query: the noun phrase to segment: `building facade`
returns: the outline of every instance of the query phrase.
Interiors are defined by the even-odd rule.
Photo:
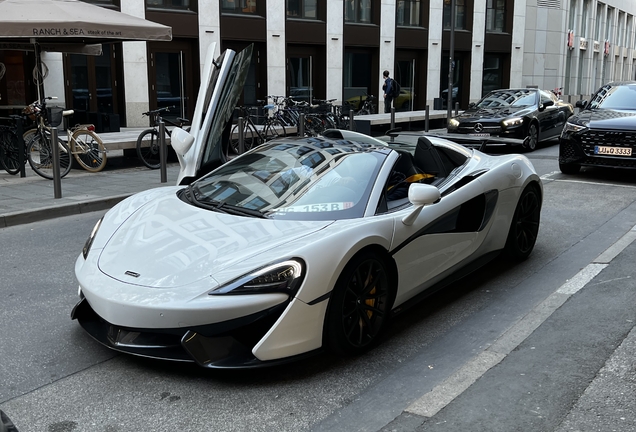
[[[449,75],[451,34],[451,0],[89,0],[96,4],[173,27],[173,41],[156,43],[132,42],[104,45],[104,55],[97,57],[52,53],[42,55],[49,71],[45,83],[46,93],[59,96],[57,103],[80,112],[105,114],[128,126],[145,126],[148,121],[140,113],[157,107],[174,106],[173,115],[192,116],[205,52],[211,43],[216,43],[218,53],[227,48],[238,50],[254,43],[253,60],[241,103],[250,106],[270,95],[291,95],[300,99],[334,99],[339,103],[369,94],[382,96],[382,71],[387,69],[402,86],[402,94],[395,102],[396,110],[418,110],[427,107],[445,109],[451,76],[453,101],[463,108],[494,88],[537,86],[546,89],[560,89],[567,100],[583,99],[607,81],[635,79],[635,29],[636,1],[625,0],[456,0],[453,67]],[[0,104],[19,106],[35,99],[30,82],[33,54],[0,50],[0,61],[6,65],[5,79],[0,80]]]

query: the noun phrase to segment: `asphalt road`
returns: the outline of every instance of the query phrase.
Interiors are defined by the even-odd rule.
[[[363,356],[343,359],[324,354],[289,366],[257,371],[206,371],[193,366],[140,359],[114,353],[93,342],[69,316],[78,294],[72,266],[100,212],[0,229],[1,257],[0,409],[8,413],[20,431],[222,431],[400,431],[415,430],[554,431],[585,430],[572,419],[571,409],[636,322],[634,281],[631,277],[636,248],[633,244],[601,271],[593,284],[587,285],[529,327],[523,319],[547,311],[558,290],[636,225],[636,179],[630,174],[594,170],[576,177],[558,174],[555,146],[546,146],[529,155],[543,179],[545,195],[540,235],[534,252],[528,260],[515,266],[499,260],[437,294],[394,320],[381,346]],[[461,370],[479,371],[479,358],[495,358],[493,366],[474,375],[478,381],[467,387],[443,387]],[[511,329],[529,332],[504,352],[491,350],[503,343]],[[430,394],[440,406],[431,411]]]

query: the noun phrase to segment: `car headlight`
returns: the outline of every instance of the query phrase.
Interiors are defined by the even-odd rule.
[[[506,119],[502,121],[503,126],[507,127],[516,126],[523,124],[523,118],[521,117],[514,117],[512,118]]]
[[[449,127],[456,128],[458,127],[460,123],[457,119],[453,118],[449,120]]]
[[[285,261],[273,264],[241,277],[229,283],[210,292],[209,295],[238,294],[257,294],[279,292],[294,295],[302,282],[304,274],[304,264],[301,260],[295,259],[291,259]]]
[[[568,122],[567,121],[562,131],[561,137],[567,134],[574,133],[588,129],[588,125],[586,124],[581,125]]]
[[[100,227],[102,222],[103,218],[100,218],[95,225],[88,238],[82,250],[82,253],[85,260],[87,257],[93,242],[94,238]]]

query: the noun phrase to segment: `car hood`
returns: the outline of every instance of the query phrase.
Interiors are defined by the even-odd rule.
[[[205,278],[210,278],[210,287],[217,285],[214,274],[232,266],[245,267],[238,264],[257,256],[261,256],[256,260],[264,264],[276,260],[277,256],[268,257],[267,253],[279,245],[299,239],[330,225],[332,221],[286,221],[237,216],[214,212],[196,207],[182,201],[177,197],[175,188],[168,188],[165,193],[146,203],[128,217],[114,232],[101,251],[98,261],[100,271],[115,279],[126,283],[157,288],[172,288],[184,286]]]
[[[496,120],[513,116],[522,116],[533,110],[531,107],[501,107],[497,108],[470,108],[455,118],[461,121],[471,121]]]
[[[636,127],[636,111],[630,110],[593,109],[589,110],[584,110],[569,119],[568,122],[580,125],[586,125],[591,128],[596,129],[608,129],[623,130],[627,129],[632,130]]]

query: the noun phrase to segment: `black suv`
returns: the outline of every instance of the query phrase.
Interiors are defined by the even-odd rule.
[[[569,118],[560,136],[559,159],[559,166],[562,173],[567,174],[576,174],[582,166],[594,166],[624,168],[636,168],[636,81],[628,82],[612,82],[601,87],[593,96],[590,102],[584,101],[579,101],[574,105],[581,109],[579,113]]]

